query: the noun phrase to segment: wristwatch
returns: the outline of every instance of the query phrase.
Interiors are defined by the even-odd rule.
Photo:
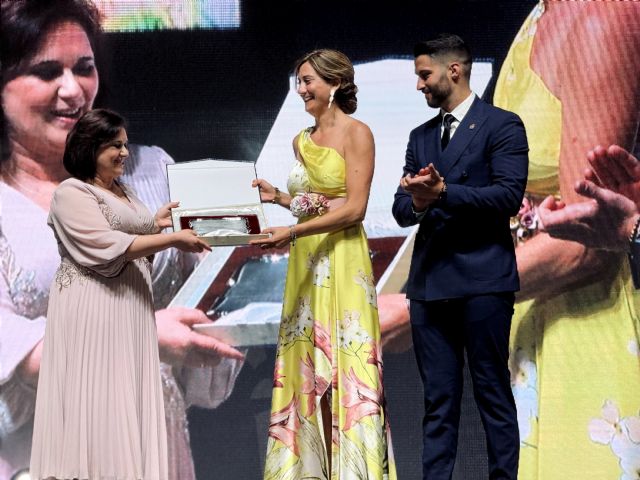
[[[441,190],[436,201],[440,203],[442,203],[446,202],[447,194],[447,184],[443,177],[443,185]]]

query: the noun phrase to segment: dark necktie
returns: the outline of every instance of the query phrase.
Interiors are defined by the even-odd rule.
[[[443,152],[445,150],[450,140],[451,132],[451,127],[452,123],[456,120],[454,116],[449,113],[445,113],[442,121],[444,129],[441,139],[441,148]]]

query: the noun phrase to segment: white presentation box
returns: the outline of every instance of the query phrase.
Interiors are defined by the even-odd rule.
[[[266,221],[258,189],[252,187],[252,181],[257,178],[254,163],[223,160],[206,159],[167,165],[167,173],[171,200],[180,202],[179,208],[172,209],[172,219],[174,231],[185,229],[193,229],[199,237],[212,246],[234,246],[247,245],[250,240],[268,238],[268,234],[261,233],[266,226]]]

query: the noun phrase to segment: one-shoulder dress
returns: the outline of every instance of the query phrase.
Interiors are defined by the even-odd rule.
[[[358,224],[342,230],[298,238],[290,251],[274,377],[269,437],[264,478],[268,480],[313,478],[318,479],[395,479],[396,475],[384,398],[382,360],[376,294],[367,239],[363,226]],[[306,192],[320,193],[332,198],[346,196],[346,178],[345,161],[336,150],[315,144],[311,138],[311,129],[305,129],[298,137],[298,149],[302,162],[296,162],[289,177],[288,188],[292,196]],[[329,473],[319,399],[329,394],[332,418],[331,469]],[[303,223],[314,216],[310,216],[298,220]]]

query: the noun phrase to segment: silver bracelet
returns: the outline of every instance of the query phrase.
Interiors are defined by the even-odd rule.
[[[271,203],[275,204],[279,204],[279,203],[281,196],[280,191],[278,187],[275,187],[275,192],[274,197],[271,201]]]

